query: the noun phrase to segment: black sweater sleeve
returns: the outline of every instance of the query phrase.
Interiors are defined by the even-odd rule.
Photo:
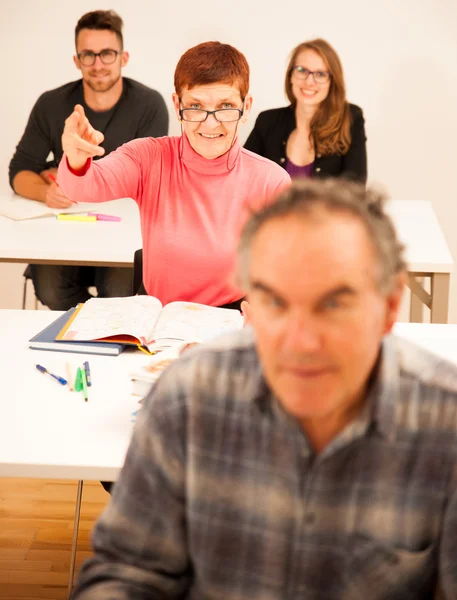
[[[46,92],[37,101],[33,108],[23,135],[9,164],[9,180],[12,188],[14,178],[18,173],[25,170],[34,172],[38,174],[49,166],[46,161],[49,154],[52,149],[52,143],[45,116],[47,112],[46,105]]]

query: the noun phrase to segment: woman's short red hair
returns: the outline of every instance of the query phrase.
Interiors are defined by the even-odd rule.
[[[202,43],[187,50],[181,57],[176,67],[174,77],[175,92],[180,96],[184,89],[191,89],[197,86],[206,84],[221,83],[232,85],[238,85],[241,97],[243,101],[248,92],[250,72],[248,63],[244,55],[233,46],[215,41]]]

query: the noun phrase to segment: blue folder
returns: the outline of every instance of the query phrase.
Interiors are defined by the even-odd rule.
[[[79,353],[108,355],[117,356],[125,348],[124,344],[112,342],[84,341],[67,341],[55,339],[77,308],[73,307],[66,312],[29,340],[29,347],[32,349]]]

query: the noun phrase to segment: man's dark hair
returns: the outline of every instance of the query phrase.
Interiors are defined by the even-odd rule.
[[[121,49],[123,49],[123,35],[122,31],[123,27],[123,20],[114,10],[97,10],[84,14],[79,20],[75,29],[75,46],[77,43],[78,35],[82,29],[99,30],[106,30],[113,31],[119,39],[121,45]]]
[[[345,214],[356,219],[363,225],[373,246],[377,264],[377,284],[380,292],[387,293],[394,288],[396,275],[408,269],[404,258],[404,246],[399,240],[391,218],[385,208],[387,198],[384,193],[374,188],[367,189],[360,183],[337,178],[328,179],[295,179],[291,185],[280,193],[267,207],[253,214],[244,227],[238,247],[238,274],[241,287],[249,291],[249,264],[252,243],[260,229],[272,220],[291,217],[308,220],[320,212]]]

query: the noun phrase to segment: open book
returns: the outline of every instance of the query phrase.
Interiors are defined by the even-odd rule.
[[[202,342],[213,338],[221,333],[241,328],[243,324],[243,318],[239,310],[212,307],[190,302],[173,302],[163,307],[157,298],[150,296],[134,296],[122,298],[94,298],[79,306],[55,339],[69,341],[102,341],[136,345],[154,352],[187,342]]]

